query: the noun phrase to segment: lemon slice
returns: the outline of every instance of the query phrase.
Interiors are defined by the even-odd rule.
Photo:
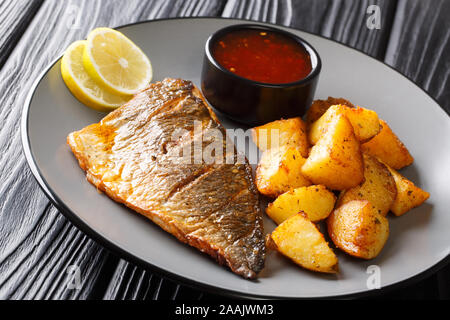
[[[90,32],[87,38],[87,43],[83,58],[83,62],[86,70],[91,77],[100,85],[114,93],[132,95],[146,88],[151,81],[153,75],[151,63],[147,56],[133,42],[120,32],[109,28],[97,28]]]
[[[100,111],[111,111],[122,105],[131,99],[131,96],[124,96],[112,94],[108,91],[101,88],[87,73],[83,65],[82,58],[87,41],[76,41],[68,47],[61,61],[61,71],[63,79],[69,89],[76,98],[87,106]]]

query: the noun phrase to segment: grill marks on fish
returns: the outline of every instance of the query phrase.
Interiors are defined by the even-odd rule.
[[[253,180],[250,166],[246,163],[227,164],[225,159],[237,159],[235,148],[226,148],[228,142],[223,142],[222,162],[209,164],[195,158],[195,147],[205,148],[212,140],[206,135],[207,129],[220,129],[226,138],[225,131],[212,111],[207,106],[198,90],[191,82],[178,79],[166,79],[152,85],[134,97],[131,101],[108,115],[101,121],[69,135],[68,142],[91,183],[115,200],[146,216],[179,239],[214,257],[219,263],[227,265],[235,272],[247,278],[254,278],[264,265],[265,250],[262,220],[257,193]],[[186,163],[179,163],[180,153],[190,149]],[[175,130],[183,130],[183,134],[173,141]],[[194,128],[194,122],[201,124],[201,128]]]
[[[204,175],[208,174],[212,168],[212,166],[206,166],[204,167],[203,167],[197,172],[191,176],[190,176],[186,179],[181,181],[173,187],[171,191],[169,193],[166,198],[166,202],[173,196],[178,193],[185,188],[186,188],[199,179]]]

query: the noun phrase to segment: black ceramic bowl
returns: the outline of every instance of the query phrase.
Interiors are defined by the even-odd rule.
[[[284,118],[284,119],[303,115],[312,102],[318,81],[321,68],[321,60],[315,49],[303,39],[295,35],[280,29],[266,26],[251,24],[240,24],[223,28],[211,35],[206,42],[201,81],[202,90],[205,97],[212,106],[221,113],[238,122],[253,126]],[[219,64],[214,57],[212,52],[214,43],[228,33],[243,29],[253,29],[278,33],[289,37],[299,43],[309,54],[312,66],[311,72],[304,78],[298,81],[280,84],[272,84],[254,81],[242,77],[231,72]]]

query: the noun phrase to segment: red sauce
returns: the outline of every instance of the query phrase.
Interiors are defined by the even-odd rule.
[[[213,45],[213,50],[212,54],[218,63],[228,70],[242,77],[252,80],[265,83],[276,84],[288,83],[298,81],[304,78],[311,72],[312,68],[310,57],[305,48],[293,39],[289,37],[275,32],[248,29],[234,31],[226,34],[217,40]]]

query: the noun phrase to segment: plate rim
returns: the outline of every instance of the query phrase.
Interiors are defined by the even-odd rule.
[[[37,88],[50,69],[59,62],[63,54],[60,54],[40,73],[30,88],[22,108],[20,123],[20,132],[23,152],[27,163],[36,181],[52,204],[70,221],[78,228],[85,233],[92,239],[118,256],[136,264],[141,267],[157,273],[161,276],[178,282],[189,287],[206,291],[213,294],[235,298],[267,299],[348,299],[375,296],[416,283],[432,275],[450,263],[450,254],[428,268],[410,277],[383,287],[379,289],[369,289],[356,292],[316,297],[292,297],[263,295],[255,293],[248,293],[236,290],[221,288],[217,286],[200,282],[166,270],[140,258],[120,247],[101,235],[78,217],[57,195],[44,178],[36,162],[32,151],[28,132],[29,114],[30,107]],[[293,28],[278,24],[248,19],[241,19],[226,17],[215,17],[204,16],[200,17],[173,17],[144,20],[113,27],[119,29],[140,24],[172,20],[200,20],[204,19],[217,20],[232,20],[238,22],[251,22],[281,27],[296,31],[300,31],[333,42],[362,54],[388,67],[412,83],[436,103],[444,114],[450,117],[450,111],[445,110],[435,98],[406,75],[388,64],[364,52],[333,39],[306,31],[300,28]]]

